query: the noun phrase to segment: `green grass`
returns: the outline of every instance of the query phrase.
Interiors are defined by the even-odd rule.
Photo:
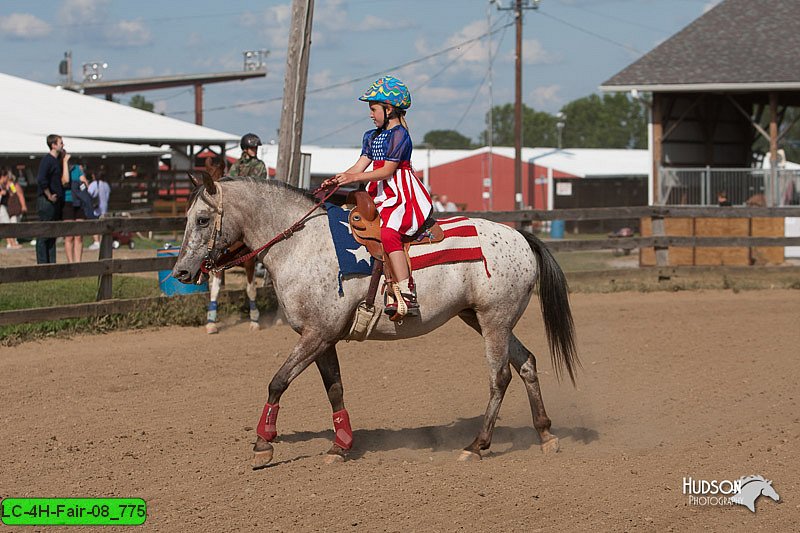
[[[91,277],[19,283],[0,284],[0,311],[6,310],[45,307],[93,302],[96,298],[98,283],[98,277]],[[130,276],[113,276],[113,298],[122,299],[146,297],[159,295],[160,291],[156,280]]]
[[[26,341],[48,337],[66,337],[83,333],[101,333],[113,330],[172,325],[197,326],[205,324],[207,295],[200,293],[190,297],[168,299],[160,304],[139,312],[125,314],[49,321],[27,324],[0,326],[0,345],[12,345]],[[23,283],[0,284],[0,311],[5,310],[35,308],[95,302],[98,278],[76,278]],[[161,295],[157,281],[151,278],[118,275],[113,277],[113,299],[145,298]],[[238,315],[246,318],[250,309],[242,302],[226,302],[222,300],[218,313],[220,318]],[[269,299],[265,301],[258,301],[260,310],[265,311],[275,308],[276,303]]]
[[[152,240],[137,235],[132,238],[136,249],[160,249],[164,248],[164,245],[168,243],[174,247],[179,247],[182,234],[177,234],[177,240],[171,239],[171,235],[155,235]],[[121,245],[122,249],[128,246],[126,245]]]
[[[611,261],[618,258],[614,256],[611,251],[602,250],[604,251],[582,251],[554,252],[553,255],[561,267],[564,272],[570,272],[596,270],[607,270],[613,268]]]

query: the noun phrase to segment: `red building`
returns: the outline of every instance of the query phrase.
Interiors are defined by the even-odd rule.
[[[515,193],[514,152],[513,148],[502,147],[493,149],[491,154],[487,147],[464,153],[464,157],[457,157],[462,151],[432,150],[428,181],[431,192],[435,194],[444,194],[463,209],[472,210],[510,211],[515,209]],[[548,209],[548,178],[577,178],[581,176],[562,171],[543,164],[554,151],[550,148],[525,148],[522,153],[522,185],[523,205],[528,208],[541,209]],[[427,168],[414,168],[423,176]],[[416,162],[425,159],[424,152]]]

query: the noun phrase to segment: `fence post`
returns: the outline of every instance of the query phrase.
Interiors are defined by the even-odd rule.
[[[112,298],[112,273],[104,274],[99,277],[99,281],[96,301],[107,300]],[[99,253],[99,259],[111,259],[113,255],[113,236],[110,232],[102,235]]]
[[[652,233],[654,237],[666,237],[664,216],[655,215],[651,217]],[[669,266],[668,247],[656,245],[654,248],[656,259],[656,267],[665,267]]]

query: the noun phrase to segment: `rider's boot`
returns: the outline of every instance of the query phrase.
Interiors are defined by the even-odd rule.
[[[391,320],[396,321],[401,320],[406,316],[415,316],[419,315],[419,306],[416,293],[415,286],[409,278],[395,283],[390,282],[386,292],[387,302],[384,311],[385,314],[389,315]]]

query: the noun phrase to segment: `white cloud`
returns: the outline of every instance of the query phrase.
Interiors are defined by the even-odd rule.
[[[243,58],[241,53],[236,53],[230,52],[220,56],[204,55],[198,56],[196,60],[193,61],[193,65],[209,70],[238,71],[243,69]]]
[[[191,48],[199,48],[205,45],[206,40],[204,36],[197,32],[192,32],[188,34],[186,42],[187,46]]]
[[[420,100],[431,102],[452,102],[464,98],[464,95],[459,90],[448,87],[432,87],[428,86],[418,90]],[[413,97],[416,95],[412,95],[412,104],[413,102]]]
[[[722,0],[711,0],[704,5],[703,9],[703,13],[705,13],[709,11],[715,7]]]
[[[348,99],[355,100],[361,85],[368,86],[367,81],[360,84],[354,84],[344,85],[331,89],[313,93],[313,98],[321,100],[329,100],[344,101]],[[336,79],[336,75],[330,68],[319,72],[310,73],[309,78],[309,89],[316,89],[324,88],[342,81],[341,77]]]
[[[6,16],[0,16],[0,32],[4,36],[20,39],[35,39],[46,36],[51,33],[51,26],[46,22],[31,14],[25,13],[13,13]]]
[[[550,85],[537,87],[529,93],[535,108],[549,108],[557,105],[563,100],[560,94],[561,86],[557,84]]]
[[[104,31],[107,44],[113,48],[122,48],[144,46],[153,43],[153,36],[149,29],[143,24],[141,20],[121,20],[108,26]]]
[[[345,27],[349,30],[356,31],[360,28],[348,23],[348,17],[346,5],[343,0],[329,0],[325,1],[316,1],[314,12],[314,29],[323,28],[341,33]]]
[[[259,12],[246,12],[242,14],[239,21],[240,25],[248,29],[255,29],[258,36],[265,38],[269,46],[277,48],[285,48],[288,41],[288,34],[291,21],[291,8],[289,4],[276,5]]]
[[[375,16],[376,15],[366,15],[362,22],[354,26],[353,30],[372,31],[382,31],[396,29],[398,21]]]
[[[154,102],[154,112],[160,114],[165,113],[163,114],[167,113],[168,109],[168,102],[164,100],[158,100]]]
[[[485,65],[488,61],[488,43],[486,38],[478,41],[474,41],[456,49],[448,53],[449,58],[452,59],[459,57],[458,61],[462,63],[479,63]],[[443,48],[454,46],[466,41],[477,38],[485,33],[487,29],[486,22],[478,20],[469,24],[456,33],[452,35],[447,39]]]
[[[59,22],[69,25],[76,25],[89,23],[93,24],[102,22],[107,19],[109,0],[64,0],[59,11]]]
[[[545,50],[541,42],[536,39],[525,39],[523,42],[522,59],[524,64],[529,65],[554,63],[558,61],[558,58],[553,54]]]

